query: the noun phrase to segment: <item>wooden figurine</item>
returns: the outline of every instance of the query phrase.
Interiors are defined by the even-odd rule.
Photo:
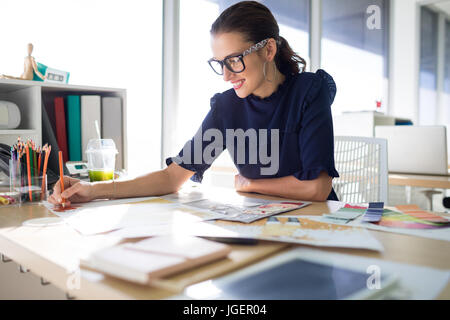
[[[17,77],[6,75],[1,74],[0,79],[9,79],[28,80],[33,80],[33,72],[43,80],[46,79],[46,76],[42,75],[39,71],[35,60],[33,56],[31,56],[33,49],[33,44],[29,43],[27,47],[28,49],[28,55],[29,56],[25,57],[24,64],[24,70],[23,74],[19,77]]]

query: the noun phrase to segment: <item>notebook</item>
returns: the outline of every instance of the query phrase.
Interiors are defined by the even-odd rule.
[[[81,116],[80,101],[80,97],[76,95],[68,95],[67,98],[66,120],[69,157],[69,161],[82,161],[81,136]]]
[[[200,238],[185,236],[163,236],[151,238],[134,243],[127,243],[103,249],[92,254],[88,259],[81,261],[82,265],[119,278],[143,284],[151,284],[152,281],[214,261],[227,257],[231,250],[230,246]]]
[[[95,125],[95,122],[97,119],[100,129],[102,125],[101,120],[101,97],[98,95],[82,95],[81,98],[81,127],[82,149],[82,160],[87,162],[87,157],[85,152],[87,148],[87,145],[90,139],[94,139],[98,138],[98,136]]]
[[[123,169],[123,145],[122,130],[123,132],[122,123],[122,105],[120,97],[102,97],[101,103],[102,107],[101,117],[102,125],[102,138],[108,138],[113,139],[118,150],[118,154],[116,158],[116,162],[115,166],[117,170]]]
[[[56,133],[57,141],[59,148],[63,154],[63,159],[66,163],[69,159],[67,141],[66,118],[65,114],[64,101],[64,97],[54,97],[54,106]]]

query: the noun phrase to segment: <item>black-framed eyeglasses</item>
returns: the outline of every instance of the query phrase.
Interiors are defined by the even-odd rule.
[[[245,71],[245,65],[243,59],[243,57],[264,47],[267,43],[269,39],[265,39],[255,44],[241,54],[229,56],[222,60],[218,60],[213,58],[207,61],[215,73],[219,75],[223,75],[223,70],[224,64],[232,73],[239,73]]]

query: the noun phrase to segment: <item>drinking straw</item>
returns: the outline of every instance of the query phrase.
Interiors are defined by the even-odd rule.
[[[62,151],[59,151],[59,163],[60,177],[61,193],[65,192],[64,191],[64,183],[63,166],[63,162]],[[62,206],[65,207],[65,199],[66,198],[62,197]]]
[[[30,148],[26,147],[26,152],[27,170],[28,181],[29,193],[29,200],[32,201],[31,183],[30,166],[30,158],[29,149]]]
[[[101,136],[99,127],[98,120],[95,120],[95,125],[98,138],[99,142],[99,146],[103,145],[102,144]],[[102,151],[101,155],[103,167],[104,169],[106,166],[104,156],[104,155]]]
[[[98,120],[95,120],[95,124],[97,135],[99,140],[101,140],[100,130],[99,127]]]

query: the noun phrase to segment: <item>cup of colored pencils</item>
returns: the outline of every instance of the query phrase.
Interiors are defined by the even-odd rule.
[[[51,150],[51,146],[46,145],[42,147],[38,147],[32,140],[23,141],[18,137],[18,142],[11,147],[10,176],[10,192],[15,192],[20,194],[20,202],[36,202],[46,200],[48,195],[47,180],[47,166],[49,157]]]

